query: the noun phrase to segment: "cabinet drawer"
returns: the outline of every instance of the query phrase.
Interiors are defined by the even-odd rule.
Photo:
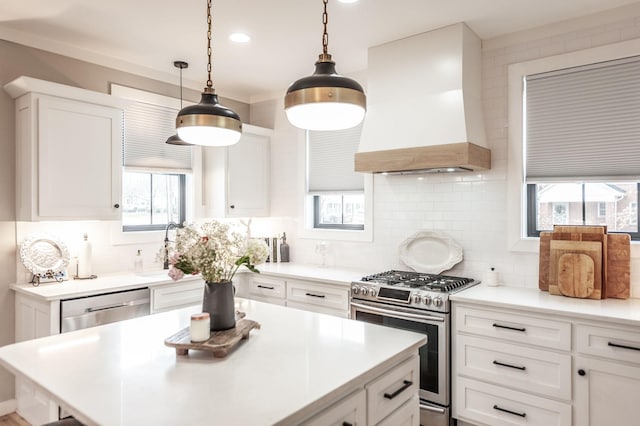
[[[540,426],[572,426],[572,409],[570,405],[493,385],[465,378],[457,377],[457,389],[454,395],[454,405],[457,418],[462,420],[495,426],[511,426],[515,425]]]
[[[198,280],[197,281],[181,283],[162,287],[157,287],[152,289],[152,309],[154,313],[177,308],[180,307],[202,303],[203,294],[204,290],[202,281]]]
[[[457,373],[501,385],[514,387],[524,391],[537,393],[547,396],[571,400],[571,354],[560,354],[507,343],[492,341],[475,337],[458,335],[456,339],[456,357]]]
[[[577,345],[577,351],[581,353],[640,364],[640,332],[628,330],[578,324],[576,325]]]
[[[375,425],[417,394],[419,387],[419,360],[418,356],[413,356],[409,359],[373,381],[366,386],[367,392],[368,409],[367,414],[367,424]]]
[[[546,319],[507,312],[498,312],[457,306],[454,303],[456,327],[458,331],[480,335],[484,337],[493,337],[515,342],[568,351],[571,350],[571,323],[562,321]]]
[[[285,287],[285,282],[286,281],[267,277],[255,276],[250,279],[249,286],[249,294],[253,296],[267,297],[272,298],[284,299],[286,295]]]
[[[349,289],[345,287],[344,289],[328,286],[316,283],[288,280],[287,283],[287,300],[297,302],[321,306],[340,310],[347,311],[349,306]]]
[[[305,426],[342,426],[346,424],[355,425],[362,425],[366,424],[366,393],[364,389],[360,389],[349,396],[343,399],[338,403],[314,416],[301,424]]]
[[[420,426],[420,419],[419,400],[418,396],[415,396],[379,423],[376,426]]]
[[[348,310],[338,310],[331,308],[326,308],[322,306],[313,305],[305,303],[299,303],[290,301],[286,301],[286,306],[289,307],[302,310],[330,315],[348,319],[350,314]]]

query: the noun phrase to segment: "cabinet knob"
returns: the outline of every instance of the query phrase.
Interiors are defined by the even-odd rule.
[[[230,205],[230,208],[233,209],[235,208],[235,205]]]
[[[579,369],[578,371],[578,375],[583,376],[587,375],[586,374],[585,370],[583,369]]]
[[[119,203],[115,203],[117,204],[114,204],[114,208],[116,208],[116,209],[120,207]]]

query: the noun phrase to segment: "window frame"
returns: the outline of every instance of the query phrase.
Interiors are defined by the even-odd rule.
[[[313,197],[313,229],[325,229],[344,230],[359,231],[363,231],[365,227],[364,224],[359,225],[355,224],[346,224],[342,223],[338,224],[326,224],[320,223],[319,219],[320,215],[320,197],[323,195],[315,194]],[[332,194],[333,196],[338,195],[342,198],[342,208],[341,210],[344,217],[344,197],[346,193],[341,193],[339,194]],[[364,199],[364,193],[363,196]]]
[[[537,207],[537,203],[536,184],[527,184],[526,187],[527,196],[526,209],[527,213],[526,228],[528,237],[540,237],[540,232],[547,231],[552,231],[550,230],[541,230],[537,229],[537,221],[536,219],[538,214]],[[608,230],[607,233],[622,233],[631,235],[631,241],[640,240],[640,226],[637,232],[621,231],[614,231]],[[636,205],[637,206],[640,201],[640,182],[637,182]],[[582,220],[584,225],[585,217],[585,202],[583,199],[582,204]],[[640,219],[638,216],[638,210],[636,206],[636,220]],[[630,205],[634,203],[632,201]]]
[[[183,224],[187,219],[186,215],[187,191],[187,177],[185,173],[175,172],[153,171],[136,171],[136,173],[144,173],[150,176],[151,182],[150,190],[153,194],[153,175],[169,175],[178,176],[179,182],[179,199],[180,203],[179,212],[179,220],[177,223]],[[165,230],[168,224],[167,222],[162,224],[134,225],[122,225],[122,232],[135,232],[156,231]],[[153,221],[153,205],[151,205],[151,221]]]

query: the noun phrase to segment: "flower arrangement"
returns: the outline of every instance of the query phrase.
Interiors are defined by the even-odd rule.
[[[213,283],[231,282],[240,265],[244,265],[253,272],[259,273],[255,266],[264,262],[268,256],[268,248],[265,242],[259,239],[253,239],[232,230],[229,225],[216,221],[212,221],[197,225],[191,224],[177,230],[174,252],[169,256],[170,269],[168,274],[175,281],[179,280],[186,274],[200,274],[205,281]]]

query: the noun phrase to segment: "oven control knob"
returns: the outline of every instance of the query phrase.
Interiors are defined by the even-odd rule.
[[[431,297],[427,295],[422,297],[422,302],[426,305],[430,305],[432,301]]]
[[[439,307],[443,305],[443,302],[440,296],[433,298],[433,302],[434,306]]]
[[[375,288],[369,288],[368,292],[371,297],[375,297],[376,296],[376,292]],[[366,293],[366,289],[362,292],[365,293]]]
[[[356,286],[353,286],[352,289],[352,293],[357,295],[358,294],[360,293],[360,288]]]
[[[421,300],[421,298],[419,294],[414,294],[413,297],[413,302],[417,304],[419,304]]]

